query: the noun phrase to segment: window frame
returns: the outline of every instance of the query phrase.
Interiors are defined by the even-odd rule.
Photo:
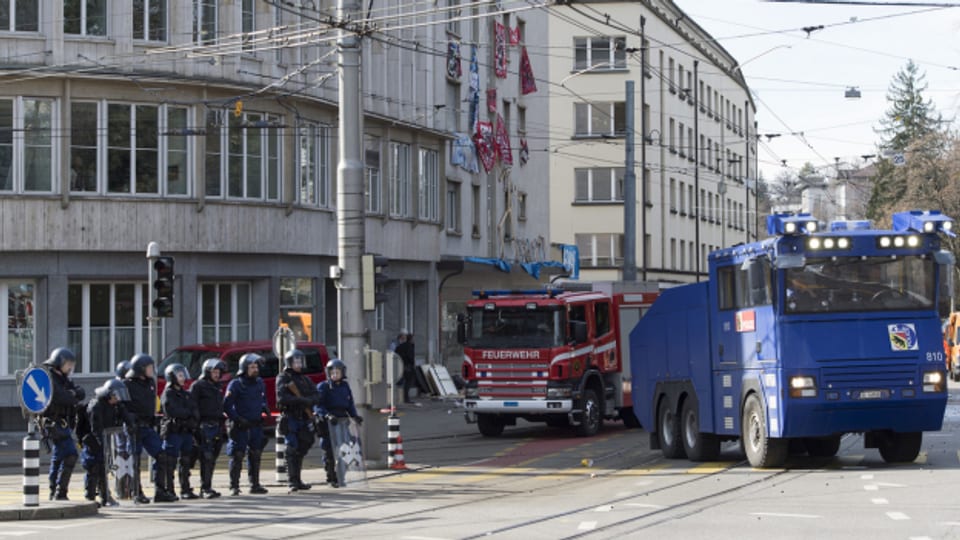
[[[253,295],[254,287],[252,281],[232,280],[223,281],[217,280],[198,281],[197,288],[197,328],[199,332],[196,342],[201,343],[208,343],[204,337],[208,327],[213,327],[214,341],[246,341],[252,339],[253,331]],[[213,302],[214,312],[214,321],[212,325],[205,323],[203,317],[204,287],[214,287],[215,295]],[[240,311],[238,304],[238,287],[247,287],[247,306],[246,311],[248,318],[245,324],[247,331],[246,336],[241,335],[240,328],[243,323],[239,321]],[[222,287],[230,287],[230,321],[226,323],[221,323],[221,301],[220,296]],[[226,340],[218,338],[223,328],[229,326],[230,338]]]
[[[66,5],[70,0],[65,0],[64,5],[63,32],[65,36],[75,37],[96,38],[105,38],[109,36],[110,28],[110,13],[108,0],[72,0],[75,2],[79,2],[80,11],[79,32],[72,32],[67,30],[68,20],[66,14],[68,8]],[[90,29],[91,17],[88,12],[90,3],[99,3],[102,2],[103,14],[98,16],[103,19],[103,26],[102,33],[91,33]]]
[[[573,71],[588,70],[592,72],[608,70],[622,70],[627,69],[626,54],[626,35],[612,35],[610,36],[574,36],[573,41]],[[606,40],[606,48],[598,48],[599,43]],[[584,53],[581,61],[580,54],[581,49]],[[602,51],[606,51],[605,56]]]
[[[133,0],[132,10],[134,23],[133,28],[133,39],[137,41],[155,43],[165,43],[168,41],[169,17],[169,4],[167,0]],[[151,22],[151,12],[154,6],[159,6],[161,22],[158,31]],[[136,22],[138,18],[142,19],[141,35],[137,36]],[[155,30],[159,35],[159,37],[153,37]]]

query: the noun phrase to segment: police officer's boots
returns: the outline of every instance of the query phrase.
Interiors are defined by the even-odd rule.
[[[326,474],[326,482],[332,487],[339,487],[339,480],[336,471],[336,466],[332,451],[325,453],[324,467]]]
[[[165,453],[159,453],[156,459],[155,493],[154,502],[177,502],[179,499],[174,492],[174,470],[175,458]]]
[[[199,498],[198,494],[195,494],[190,485],[190,460],[189,456],[181,456],[178,463],[178,473],[179,477],[181,498],[185,500],[190,500]]]
[[[239,485],[241,470],[244,457],[244,453],[240,452],[234,452],[234,454],[230,456],[229,467],[229,474],[231,495],[235,496],[240,495],[241,491]]]
[[[286,454],[288,477],[288,485],[290,491],[296,491],[309,490],[312,486],[302,481],[302,471],[303,455],[295,450],[287,449]]]
[[[250,493],[255,494],[267,494],[268,490],[260,484],[259,478],[260,474],[261,456],[261,452],[250,450],[250,454],[248,475],[250,484],[251,484]]]
[[[215,462],[209,458],[201,456],[200,461],[201,491],[200,495],[202,498],[211,499],[221,496],[220,493],[212,489],[212,479]]]
[[[101,475],[100,464],[93,464],[88,468],[84,478],[84,496],[87,501],[95,501],[100,477]]]
[[[69,500],[67,494],[69,485],[77,458],[77,455],[71,455],[65,458],[57,480],[56,491],[54,498],[54,500]]]
[[[119,504],[110,494],[108,486],[108,478],[102,468],[96,478],[96,480],[100,493],[100,506],[105,507],[112,507],[119,506]]]

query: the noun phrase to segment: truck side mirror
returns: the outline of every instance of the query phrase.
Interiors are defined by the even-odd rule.
[[[462,314],[457,314],[457,340],[458,344],[463,345],[466,343],[466,324],[467,318]]]

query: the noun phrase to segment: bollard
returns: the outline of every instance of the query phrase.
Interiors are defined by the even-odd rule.
[[[390,469],[401,470],[406,469],[402,447],[402,438],[400,434],[399,419],[394,413],[388,419],[388,466]]]
[[[27,507],[35,507],[39,506],[39,493],[40,441],[35,432],[32,420],[28,428],[28,434],[23,440],[23,505]]]
[[[285,486],[288,482],[288,476],[285,455],[286,446],[284,437],[280,432],[280,424],[278,418],[275,434],[275,446],[276,458],[275,456],[276,473],[275,477],[277,482]]]

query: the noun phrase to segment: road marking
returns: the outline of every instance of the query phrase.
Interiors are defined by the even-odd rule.
[[[579,524],[578,529],[582,531],[587,531],[595,529],[597,522],[595,521],[584,521]]]
[[[35,534],[38,532],[36,531],[0,531],[0,536],[25,536]]]
[[[874,498],[870,500],[873,504],[880,505],[884,505],[889,504],[889,501],[885,498]]]
[[[603,506],[596,507],[593,511],[600,512],[608,512],[612,511],[613,507],[613,505],[601,505]]]
[[[926,464],[928,459],[928,455],[926,451],[921,451],[918,455],[918,456],[914,461],[914,463],[921,464]]]
[[[926,536],[921,536],[923,537],[910,537],[909,540],[932,540],[931,538]]]
[[[960,522],[941,522],[940,525],[951,526],[960,526]]]
[[[629,496],[632,495],[632,492],[622,491],[615,494],[616,499],[617,498],[624,498]]]
[[[660,509],[665,507],[662,505],[646,503],[625,503],[624,506],[639,508]]]
[[[864,480],[871,480],[875,477],[874,476],[873,474],[863,474],[865,475],[861,475],[861,479]]]
[[[789,518],[810,519],[817,519],[822,517],[819,515],[806,514],[784,513],[753,512],[748,515],[767,517],[785,517]]]
[[[295,530],[306,531],[312,531],[317,530],[315,526],[300,525],[292,524],[275,523],[271,523],[270,526],[278,527]]]
[[[711,474],[724,471],[734,466],[737,462],[706,462],[690,468],[685,471],[688,474]]]
[[[895,520],[910,520],[911,518],[907,515],[901,512],[887,512],[886,514],[890,519]]]
[[[875,484],[868,484],[863,486],[866,491],[877,491],[879,490],[879,486]]]
[[[877,482],[877,485],[881,487],[887,487],[898,488],[907,487],[906,485],[902,484],[893,483],[881,482]]]
[[[649,467],[634,469],[625,469],[617,471],[612,476],[642,476],[658,472],[669,467],[669,464],[665,463]]]

